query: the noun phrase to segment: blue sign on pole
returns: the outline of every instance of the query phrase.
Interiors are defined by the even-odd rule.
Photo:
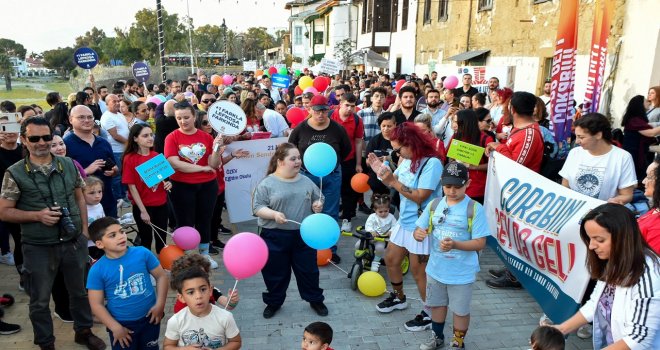
[[[150,70],[148,65],[144,62],[137,62],[133,64],[132,69],[133,75],[137,81],[141,83],[145,83],[149,79],[150,75]]]
[[[95,67],[98,63],[99,59],[98,55],[93,49],[86,47],[82,47],[77,49],[74,53],[74,60],[76,64],[80,67],[84,69],[91,69]]]
[[[278,74],[273,74],[271,78],[272,84],[273,87],[282,88],[288,88],[290,84],[291,80],[290,76]]]
[[[136,170],[142,179],[148,187],[152,187],[163,181],[168,177],[174,174],[174,170],[163,154],[160,154],[136,167]]]

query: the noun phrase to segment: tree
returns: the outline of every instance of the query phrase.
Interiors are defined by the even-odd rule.
[[[16,42],[10,39],[0,38],[0,75],[4,76],[7,91],[12,91],[11,82],[11,76],[13,73],[13,66],[10,60],[11,57],[16,57],[22,60],[25,59],[27,51],[22,44]]]
[[[335,58],[339,60],[343,65],[345,67],[347,67],[350,60],[351,54],[353,51],[354,42],[349,38],[347,38],[335,44]]]
[[[252,59],[259,59],[263,54],[263,50],[274,47],[275,39],[269,34],[268,34],[265,27],[250,27],[245,34],[244,47],[244,53]]]
[[[91,48],[97,52],[100,61],[104,63],[109,61],[109,57],[103,52],[101,45],[104,39],[106,39],[106,35],[104,31],[95,27],[88,31],[82,36],[77,37],[75,40],[75,47],[78,48],[83,47],[87,47]]]
[[[194,48],[198,50],[203,53],[210,52],[224,52],[224,46],[223,37],[224,33],[220,27],[216,25],[205,25],[195,29],[193,33],[193,42]]]
[[[69,73],[76,67],[73,57],[74,55],[74,49],[70,47],[65,47],[52,50],[45,51],[43,54],[44,58],[44,66],[51,69],[55,69],[62,77],[67,78]]]
[[[156,10],[145,9],[136,12],[135,17],[136,20],[126,33],[116,28],[117,35],[128,38],[129,47],[140,51],[139,61],[145,59],[155,62],[160,56],[158,48],[158,31]],[[176,14],[170,15],[163,9],[162,14],[165,42],[165,51],[170,53],[179,52],[185,52],[188,45],[188,43],[185,25],[180,22]],[[125,46],[124,51],[128,53],[133,53]]]

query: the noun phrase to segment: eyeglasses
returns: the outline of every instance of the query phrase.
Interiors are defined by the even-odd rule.
[[[42,138],[45,142],[49,142],[52,141],[53,137],[52,135],[48,134],[47,135],[35,136],[26,136],[26,138],[29,142],[34,143],[38,143]]]
[[[200,125],[207,126],[209,125],[209,121],[208,120],[204,120],[200,123],[202,124]]]
[[[76,116],[75,118],[82,121],[87,120],[89,121],[94,119],[95,118],[91,115],[82,115],[80,116]]]
[[[201,102],[206,104],[210,103],[214,103],[218,100],[214,99],[204,99],[206,100],[202,100]]]
[[[439,225],[445,222],[446,218],[447,215],[449,211],[449,207],[445,207],[442,212],[442,216],[439,217],[437,223]]]

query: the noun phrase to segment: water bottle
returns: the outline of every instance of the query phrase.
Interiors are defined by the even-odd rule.
[[[386,159],[383,163],[383,166],[382,164],[381,169],[387,169],[388,171],[391,170],[390,166],[390,162],[387,160]],[[381,181],[383,180],[379,177],[381,176],[377,176],[377,179]]]

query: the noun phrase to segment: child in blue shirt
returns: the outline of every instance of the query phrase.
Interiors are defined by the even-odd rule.
[[[417,228],[414,232],[414,237],[418,242],[430,237],[430,258],[426,268],[427,277],[426,296],[426,305],[432,309],[432,327],[433,335],[430,341],[421,345],[420,349],[427,350],[444,348],[444,336],[443,332],[448,306],[452,309],[454,330],[451,348],[464,348],[464,340],[469,324],[469,314],[473,283],[479,270],[478,252],[485,247],[486,239],[490,234],[482,206],[468,197],[465,192],[470,183],[467,166],[453,161],[444,168],[441,180],[445,196],[435,200],[428,204],[416,223]]]
[[[160,322],[163,317],[168,285],[168,278],[155,256],[144,247],[127,247],[127,235],[122,229],[117,219],[112,217],[103,217],[93,222],[89,228],[90,237],[98,248],[106,253],[92,267],[89,273],[87,283],[89,301],[93,314],[108,328],[112,349],[159,349]],[[156,291],[151,284],[149,273],[156,279]]]

